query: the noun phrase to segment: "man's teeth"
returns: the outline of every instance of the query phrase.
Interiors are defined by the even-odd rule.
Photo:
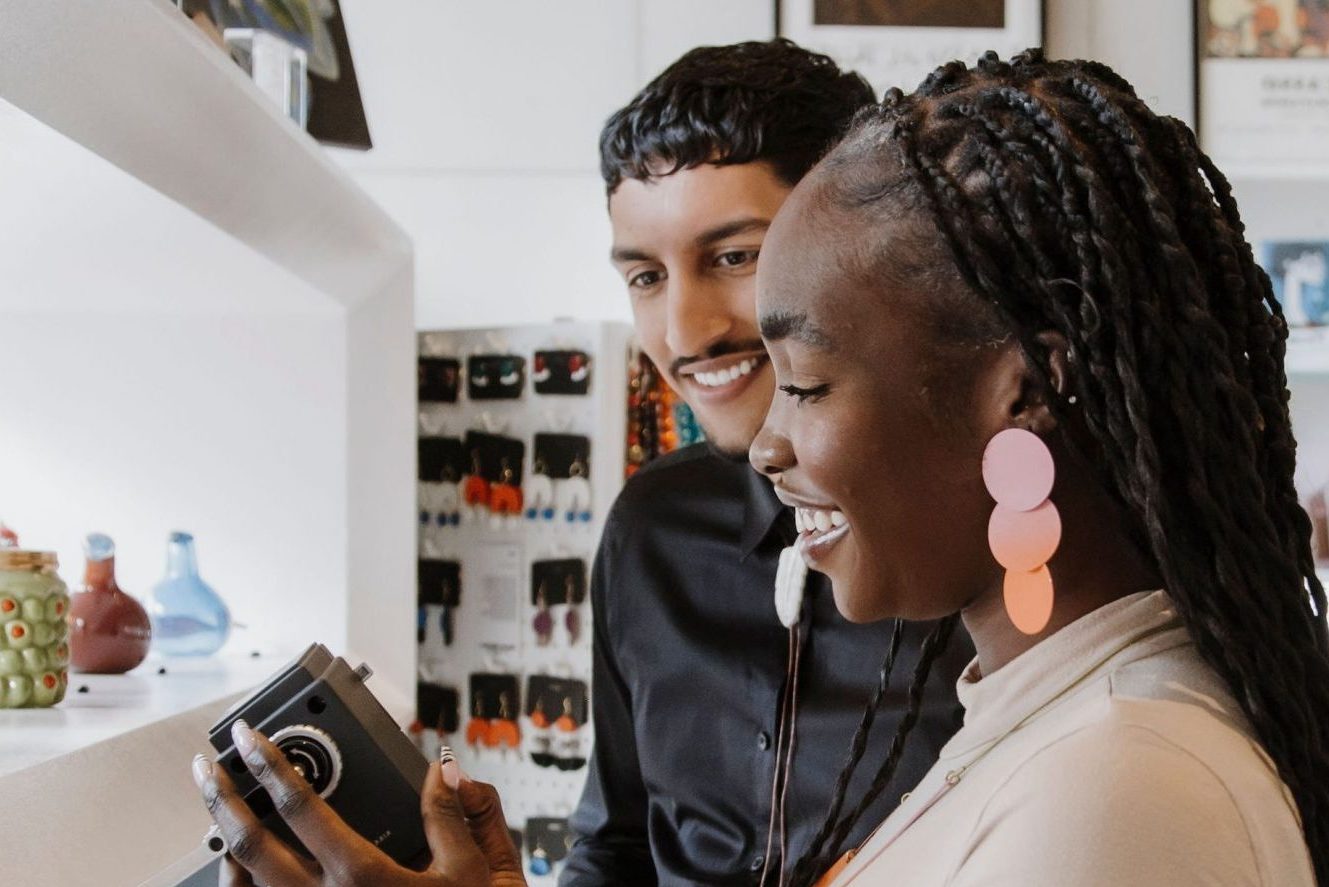
[[[712,372],[694,374],[692,378],[704,387],[717,387],[728,384],[733,381],[752,372],[760,364],[758,359],[745,359],[739,363],[727,368]]]
[[[848,520],[843,513],[837,510],[830,510],[799,508],[794,508],[796,528],[799,533],[823,533],[846,524]]]

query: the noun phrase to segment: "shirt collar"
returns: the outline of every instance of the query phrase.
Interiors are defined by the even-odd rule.
[[[761,543],[777,531],[780,523],[779,518],[788,511],[776,496],[771,482],[755,470],[746,470],[744,495],[746,501],[745,520],[740,540],[741,560],[746,560]],[[780,539],[782,545],[787,541]]]
[[[1188,633],[1165,591],[1133,593],[1107,604],[1069,624],[986,677],[979,674],[977,657],[971,661],[957,683],[958,699],[965,710],[964,727],[941,752],[943,759],[965,754],[1004,735],[1009,729],[1053,700],[1073,685],[1131,662],[1190,642]]]

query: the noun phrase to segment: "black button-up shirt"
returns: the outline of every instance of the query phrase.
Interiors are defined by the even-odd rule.
[[[780,705],[787,671],[789,639],[773,608],[773,589],[779,551],[794,538],[793,521],[766,481],[743,462],[728,461],[700,445],[670,454],[630,479],[607,521],[593,575],[594,651],[593,713],[596,738],[585,793],[570,823],[578,838],[560,880],[563,887],[616,884],[757,884],[765,859]],[[889,643],[890,624],[853,625],[839,615],[825,577],[810,573],[802,616],[804,642],[798,687],[797,739],[787,802],[788,864],[801,857],[826,814],[834,786]],[[967,637],[959,630],[932,671],[921,714],[893,782],[855,829],[847,847],[860,842],[922,777],[963,718],[955,696],[955,679],[974,653]],[[902,712],[922,641],[932,625],[907,626],[895,670],[867,751],[847,794],[846,810],[855,806],[882,761]],[[778,868],[778,835],[771,865]]]

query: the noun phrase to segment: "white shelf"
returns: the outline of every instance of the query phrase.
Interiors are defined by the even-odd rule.
[[[170,659],[152,656],[132,672],[124,675],[70,674],[67,698],[54,708],[0,709],[0,795],[6,776],[153,725],[183,713],[228,698],[256,686],[293,657],[285,655],[214,657],[200,660]]]
[[[309,136],[280,114],[233,62],[215,46],[168,0],[102,0],[98,2],[52,3],[47,0],[4,0],[0,45],[0,97],[256,250],[342,304],[353,305],[395,281],[411,263],[412,247],[406,235]]]
[[[30,545],[59,551],[66,580],[78,579],[78,541],[93,528],[116,536],[122,577],[130,591],[144,592],[161,573],[161,545],[170,529],[190,529],[199,539],[204,572],[263,648],[316,641],[371,664],[383,685],[380,696],[395,715],[409,707],[414,677],[414,392],[413,247],[404,233],[317,143],[277,111],[235,64],[167,0],[106,0],[60,3],[43,0],[0,0],[0,154],[6,174],[0,247],[0,376],[16,380],[5,396],[6,421],[0,424],[0,507]]]

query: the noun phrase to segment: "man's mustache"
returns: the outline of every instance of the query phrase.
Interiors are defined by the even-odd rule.
[[[764,344],[760,338],[749,340],[717,343],[709,348],[702,354],[678,358],[670,366],[671,375],[676,379],[682,370],[692,364],[723,357],[730,354],[738,354],[756,352],[765,352]]]

